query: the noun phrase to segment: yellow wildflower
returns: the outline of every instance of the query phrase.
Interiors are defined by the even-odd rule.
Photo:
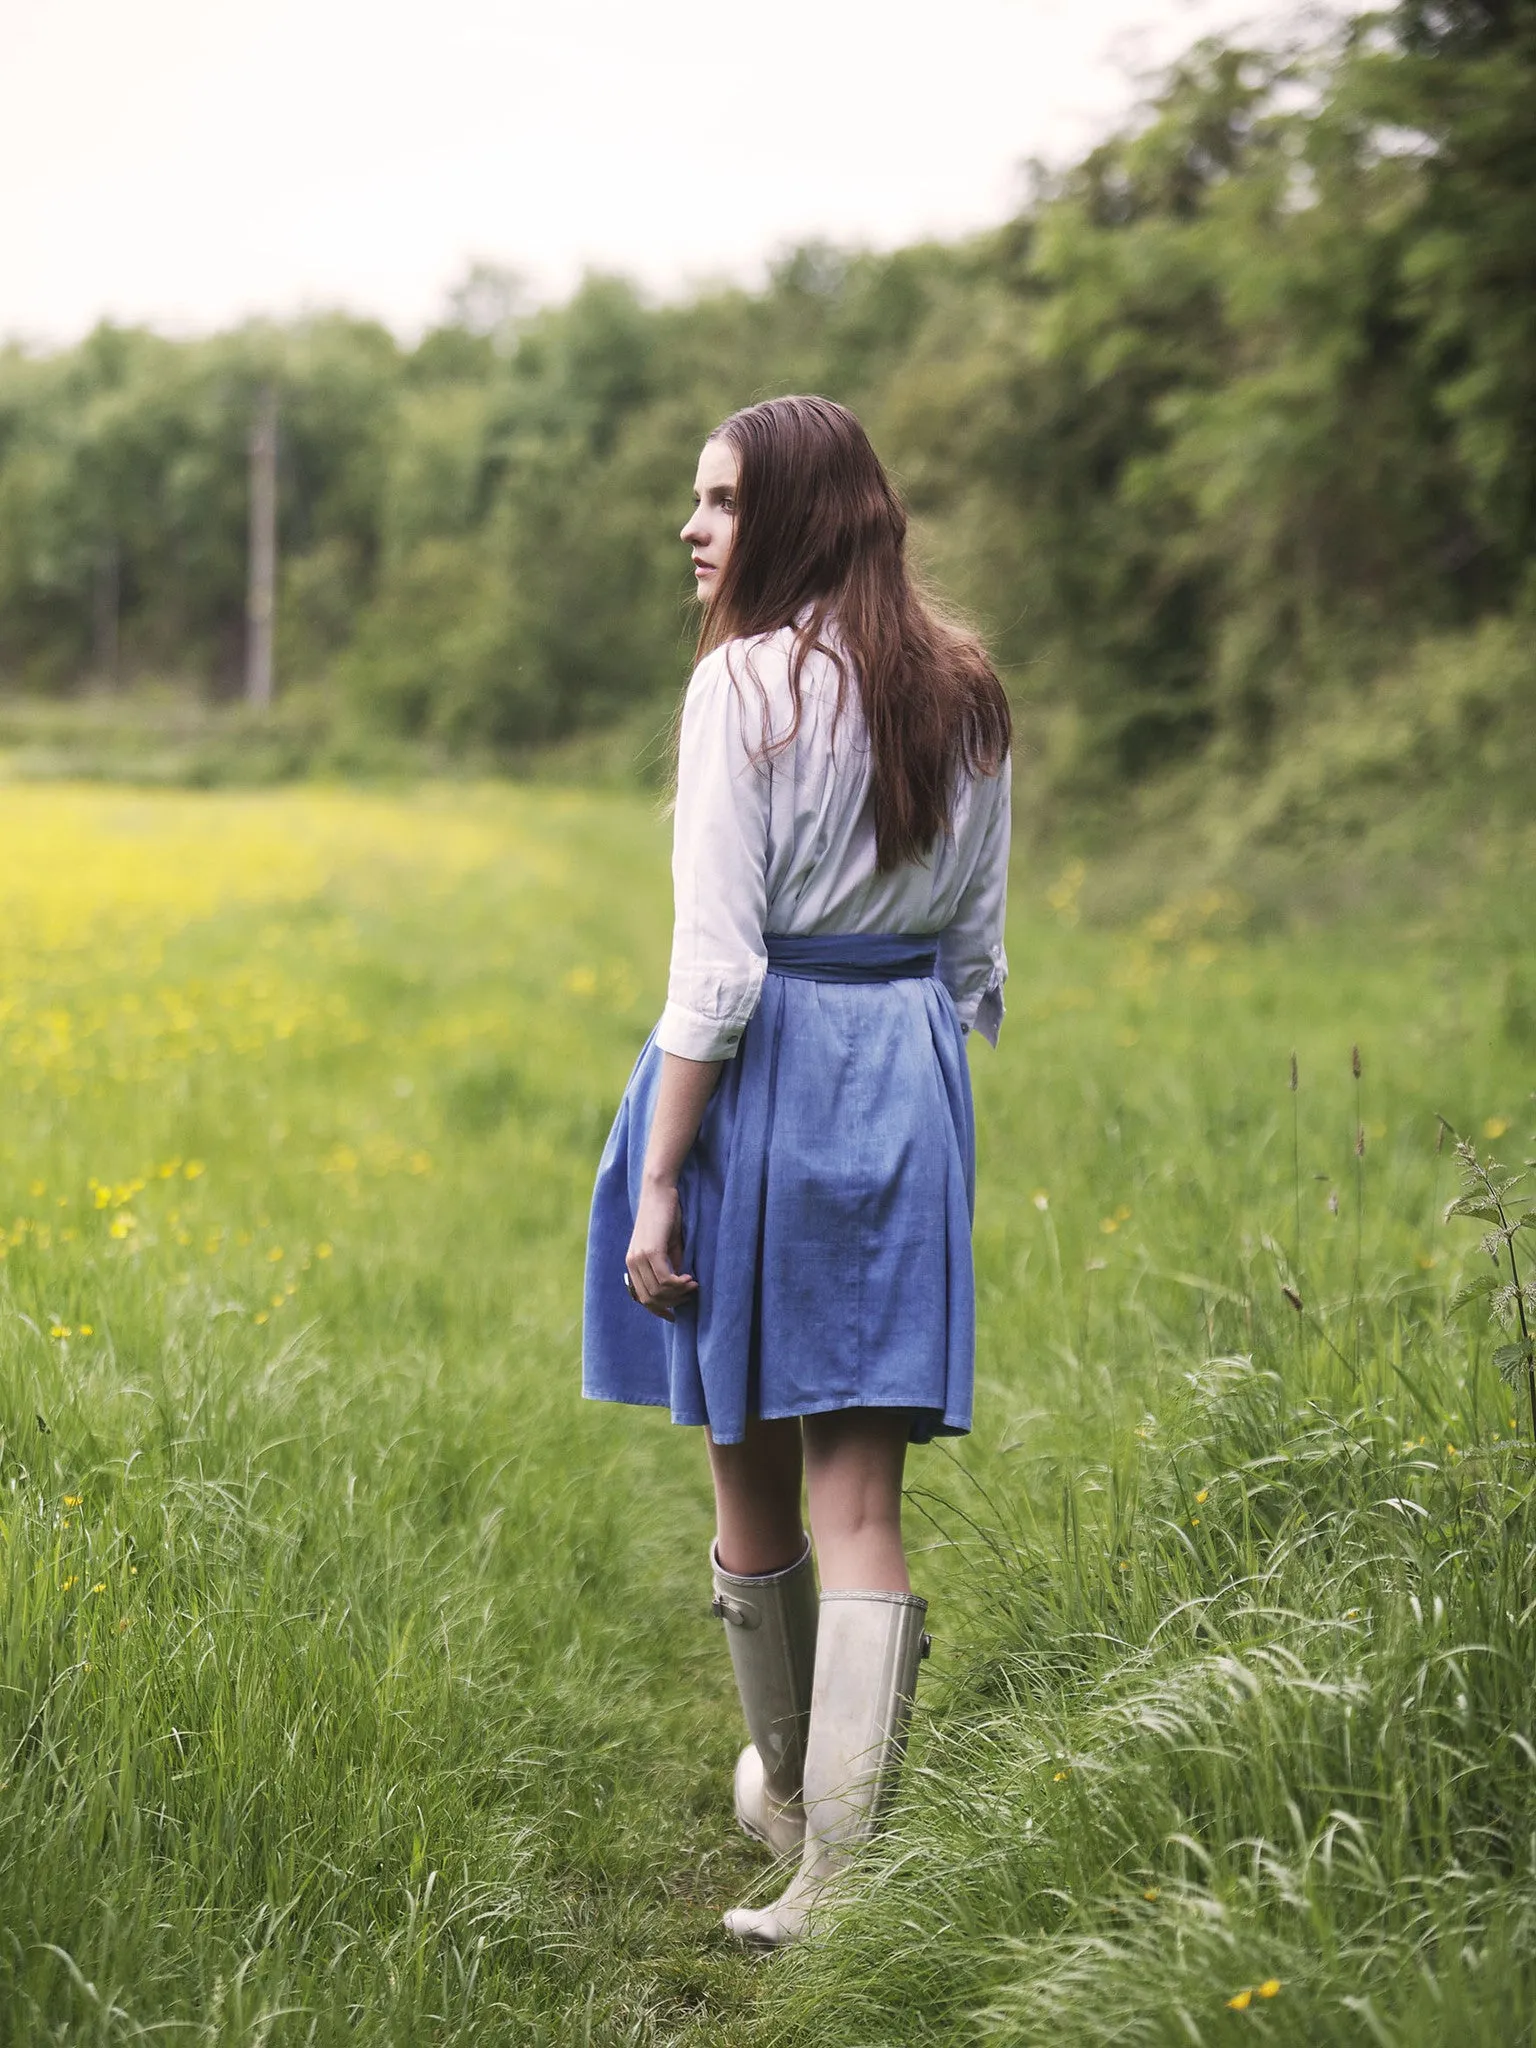
[[[1157,1887],[1145,1889],[1142,1896],[1147,1903],[1153,1903],[1157,1901],[1160,1895]]]
[[[1197,1504],[1203,1504],[1208,1497],[1208,1488],[1203,1488],[1195,1494],[1195,1500]]]
[[[282,1246],[274,1246],[268,1249],[266,1256],[269,1263],[280,1263],[284,1256],[284,1252]]]
[[[257,1311],[253,1319],[257,1325],[264,1325],[269,1319],[269,1315],[267,1310]]]
[[[63,1498],[63,1506],[71,1508],[81,1506],[83,1497],[78,1494],[66,1494]]]
[[[1276,1978],[1270,1978],[1262,1983],[1258,1988],[1258,1996],[1265,1999],[1270,1999],[1276,1996],[1281,1988],[1281,1981]]]
[[[202,1176],[206,1169],[202,1160],[193,1159],[186,1162],[182,1170],[184,1177],[188,1180],[194,1180]]]
[[[1252,1988],[1244,1988],[1226,2001],[1227,2007],[1235,2011],[1245,2011],[1251,2003],[1254,1994]]]
[[[89,1323],[83,1323],[78,1326],[78,1334],[84,1337],[88,1337],[94,1334],[94,1326]]]
[[[1049,1198],[1046,1190],[1036,1190],[1031,1198],[1033,1205],[1038,1211],[1045,1212],[1049,1207]]]
[[[66,1593],[73,1589],[79,1582],[79,1574],[71,1574],[62,1582],[60,1591]]]
[[[333,1247],[328,1241],[322,1241],[315,1247],[315,1256],[322,1260],[329,1259],[333,1254]]]
[[[1497,1140],[1506,1134],[1510,1127],[1510,1119],[1500,1116],[1491,1116],[1483,1122],[1482,1133],[1487,1140]]]

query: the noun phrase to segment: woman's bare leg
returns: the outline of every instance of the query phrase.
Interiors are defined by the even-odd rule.
[[[743,1443],[723,1446],[708,1439],[716,1499],[719,1560],[726,1571],[748,1577],[782,1570],[800,1558],[804,1543],[801,1509],[802,1464],[810,1495],[810,1517],[822,1587],[830,1589],[910,1592],[901,1532],[901,1487],[911,1419],[907,1411],[866,1408],[775,1421],[748,1420]]]
[[[807,1416],[802,1422],[811,1525],[822,1589],[911,1592],[901,1534],[901,1488],[911,1417],[907,1410],[864,1408]]]
[[[749,1418],[742,1443],[720,1446],[706,1431],[717,1509],[717,1556],[722,1569],[736,1576],[760,1576],[781,1571],[798,1562],[805,1549],[801,1509],[802,1471],[801,1425],[797,1418],[767,1421]]]

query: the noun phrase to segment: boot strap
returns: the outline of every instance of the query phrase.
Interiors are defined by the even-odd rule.
[[[737,1602],[718,1592],[711,1603],[709,1611],[712,1616],[738,1628],[755,1629],[761,1625],[761,1618],[755,1610],[744,1603]]]

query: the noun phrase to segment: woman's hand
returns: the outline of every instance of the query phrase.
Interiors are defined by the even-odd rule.
[[[645,1180],[643,1187],[625,1263],[635,1299],[648,1311],[667,1321],[674,1321],[676,1307],[698,1292],[698,1281],[679,1269],[684,1253],[683,1220],[676,1182],[669,1179]]]
[[[682,1167],[696,1139],[705,1109],[721,1072],[721,1061],[699,1062],[664,1052],[657,1100],[647,1144],[640,1199],[625,1266],[635,1300],[661,1319],[673,1321],[675,1309],[699,1290],[696,1279],[678,1270],[684,1255],[684,1233],[677,1184]]]

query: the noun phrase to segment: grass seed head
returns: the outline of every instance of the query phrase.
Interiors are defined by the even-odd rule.
[[[1354,1078],[1358,1081],[1362,1075],[1362,1064],[1360,1050],[1358,1044],[1353,1044],[1351,1050],[1351,1069]]]

